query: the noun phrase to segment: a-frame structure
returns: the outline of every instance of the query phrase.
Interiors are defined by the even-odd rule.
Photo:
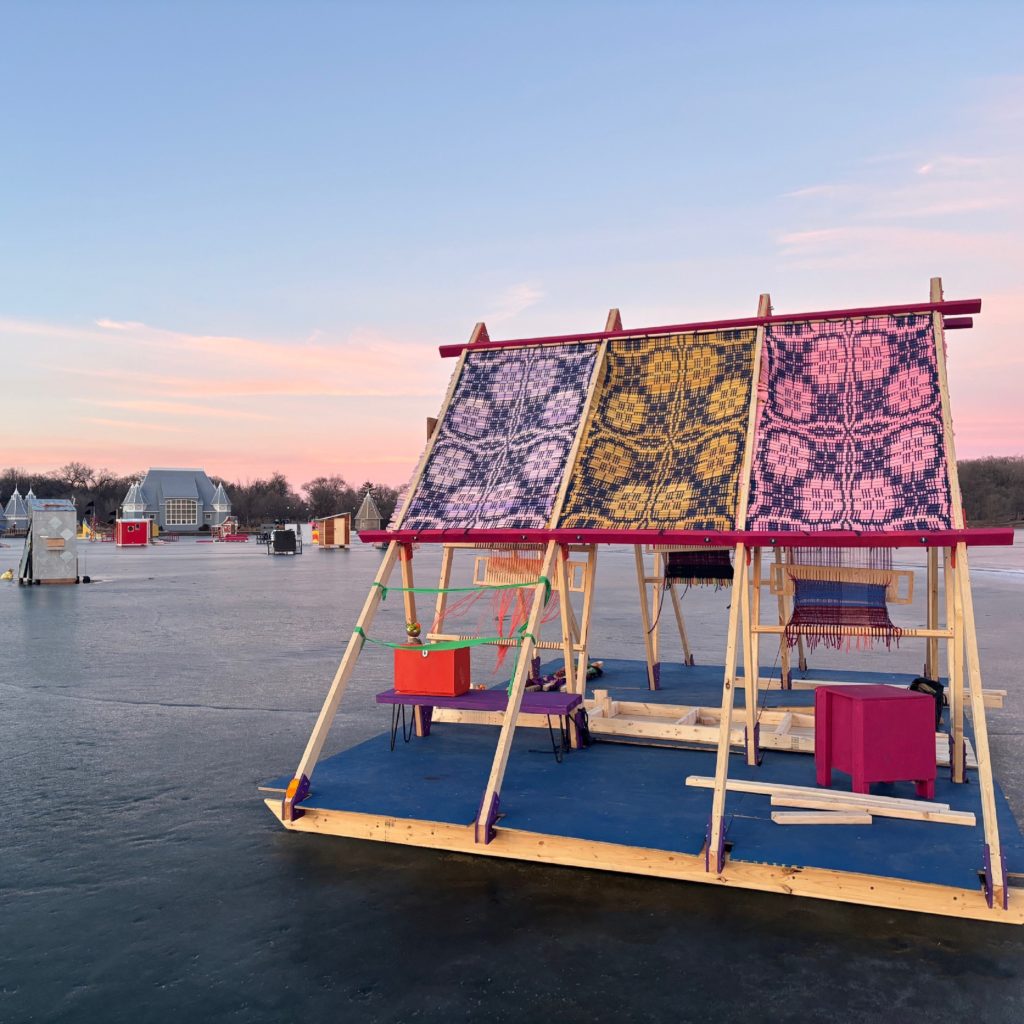
[[[601,333],[493,342],[479,323],[469,343],[440,349],[458,359],[438,419],[391,529],[360,538],[388,546],[307,746],[281,800],[266,802],[287,827],[512,857],[581,865],[1024,924],[1024,909],[1008,901],[997,791],[992,776],[968,566],[968,545],[1012,543],[1009,531],[965,529],[957,477],[946,375],[944,333],[981,309],[979,300],[945,301],[937,279],[927,303],[777,315],[764,294],[753,317],[628,331],[614,309]],[[946,640],[952,777],[961,786],[965,777],[964,706],[970,700],[984,845],[977,856],[985,881],[974,888],[816,865],[815,858],[785,869],[736,857],[740,837],[727,838],[727,794],[738,785],[759,793],[749,774],[759,772],[762,679],[758,642],[765,633],[779,639],[783,686],[791,681],[790,649],[816,633],[803,619],[800,582],[822,567],[802,565],[808,551],[825,553],[823,578],[873,580],[882,571],[890,598],[890,570],[850,568],[841,553],[889,551],[900,546],[927,549],[927,624],[893,634],[925,641],[925,674],[939,675],[939,640]],[[518,726],[539,724],[520,714],[540,649],[560,653],[568,692],[585,695],[598,544],[634,547],[647,657],[647,685],[654,690],[660,673],[643,552],[683,548],[732,551],[733,577],[712,777],[692,776],[691,787],[712,790],[700,846],[638,843],[508,827],[502,793]],[[477,584],[525,587],[529,615],[515,637],[499,639],[518,652],[503,710],[447,719],[500,725],[474,821],[466,825],[353,812],[319,802],[309,782],[386,590],[401,589],[406,620],[418,620],[413,555],[416,544],[443,545],[434,620],[443,621],[453,562],[465,550],[478,561]],[[840,459],[843,478],[824,479],[819,447],[834,454],[837,415],[889,417]],[[871,806],[876,814],[964,824],[974,816],[944,803],[911,808],[876,797]],[[540,624],[551,593],[560,596],[558,640],[544,641]],[[781,509],[779,494],[807,495],[802,520]],[[574,556],[583,556],[581,614],[572,607]],[[738,725],[742,731],[744,779],[729,778]],[[690,734],[690,711],[669,738],[706,742],[708,729]],[[768,586],[779,621],[763,624],[762,590]],[[910,432],[899,436],[893,410],[914,410]],[[828,625],[836,635],[861,637],[855,622]],[[428,641],[471,642],[441,627]],[[510,551],[529,568],[502,569]],[[427,735],[430,723],[417,707],[417,732]],[[401,585],[389,587],[397,566]],[[596,717],[601,701],[586,702]]]

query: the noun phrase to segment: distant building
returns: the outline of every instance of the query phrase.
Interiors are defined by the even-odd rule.
[[[140,483],[132,485],[122,504],[122,519],[129,520],[145,518],[155,522],[161,530],[171,533],[197,533],[205,527],[210,529],[221,524],[231,513],[231,503],[222,485],[215,485],[203,469],[151,468]]]
[[[355,517],[355,525],[357,532],[381,530],[382,526],[382,515],[370,491],[367,491]]]
[[[29,515],[25,500],[16,487],[4,510],[7,523],[7,532],[22,534],[28,530]]]

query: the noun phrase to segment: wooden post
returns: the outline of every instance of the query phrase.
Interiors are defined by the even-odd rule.
[[[434,614],[434,620],[439,626],[447,610],[447,594],[443,592],[450,584],[452,567],[455,549],[452,545],[442,545],[442,555],[439,579],[439,592],[436,596]]]
[[[653,642],[650,612],[647,595],[646,570],[642,546],[634,544],[634,549],[638,589],[640,600],[641,615],[649,689],[654,690],[659,689],[660,681],[660,668],[656,660],[656,653]]]
[[[779,638],[780,684],[782,688],[788,688],[791,682],[791,663],[790,648],[786,637],[783,633]],[[784,589],[785,578],[784,570],[779,569],[779,576],[781,584],[777,598],[779,625],[784,627],[788,621],[788,603],[785,596]],[[776,548],[774,552],[774,563],[781,566],[783,562],[781,549]]]
[[[705,854],[705,867],[708,872],[720,873],[724,866],[724,814],[736,676],[740,606],[737,588],[746,587],[746,561],[745,546],[739,543],[735,550],[735,565],[733,585],[733,598],[730,604],[720,725],[716,763],[715,781]]]
[[[730,748],[730,736],[736,676],[738,617],[740,611],[737,598],[744,593],[747,583],[746,547],[742,542],[735,547],[734,574],[727,639],[720,727],[716,760],[715,782],[705,852],[705,870],[720,874],[724,867],[724,817]],[[744,452],[738,486],[736,523],[738,529],[745,529],[746,524],[758,400],[758,390],[765,329],[760,325],[756,332],[752,364],[751,392]],[[771,311],[770,295],[764,293],[759,297],[758,316],[768,316]],[[754,746],[754,736],[748,736],[748,747]]]
[[[577,683],[581,694],[585,692],[589,658],[588,649],[589,630],[592,612],[597,559],[596,545],[590,545],[587,554],[587,566],[583,602],[580,618],[579,631],[579,645],[581,649],[579,653],[577,665]]]
[[[303,786],[307,789],[316,763],[356,663],[365,643],[364,634],[371,626],[382,597],[383,590],[389,579],[398,556],[399,544],[393,540],[388,546],[373,584],[367,597],[336,673],[329,688],[328,693],[298,766],[284,802],[283,813],[285,820],[293,820],[294,806],[304,797]]]
[[[744,657],[745,695],[745,721],[747,741],[746,748],[747,764],[758,765],[757,711],[759,700],[759,636],[754,627],[760,625],[760,578],[762,558],[762,548],[754,548],[753,553],[753,563],[750,575],[750,584],[742,590],[743,602],[741,613],[744,623],[746,642]]]
[[[938,548],[929,548],[927,558],[927,586],[928,594],[927,627],[933,629],[938,628]],[[938,679],[939,674],[938,665],[938,639],[930,638],[926,642],[925,674],[927,678]]]
[[[568,546],[562,545],[559,549],[557,560],[557,569],[564,664],[565,668],[565,693],[576,693],[572,624],[569,587],[569,574],[567,568],[569,553]]]
[[[684,664],[690,666],[696,662],[690,647],[680,600],[676,588],[676,584],[671,582],[667,584],[672,603],[683,652]]]
[[[977,637],[969,570],[967,546],[961,542],[956,545],[954,571],[962,614],[962,635],[965,648],[972,714],[977,772],[983,817],[985,841],[985,858],[991,890],[988,894],[995,905],[1006,906],[1008,897],[997,819]],[[955,451],[949,395],[942,313],[935,311],[932,316],[937,371],[942,411],[946,459],[953,529],[963,529],[965,524]],[[942,301],[942,285],[940,277],[930,280],[930,297],[932,301]],[[954,628],[954,645],[957,632]]]
[[[399,558],[403,592],[403,598],[404,612],[407,624],[418,621],[415,594],[410,591],[414,586],[413,559],[412,544],[400,544]],[[429,726],[425,725],[424,709],[418,705],[413,707],[413,716],[416,736],[422,737],[428,732]]]
[[[489,778],[486,785],[476,821],[475,836],[477,843],[489,843],[493,837],[492,829],[499,807],[499,794],[511,749],[516,724],[524,693],[534,648],[534,641],[544,609],[545,585],[540,582],[534,589],[533,605],[528,619],[511,684],[510,693]],[[552,541],[547,544],[540,575],[550,580],[558,550],[556,542]]]
[[[946,641],[949,720],[951,743],[951,777],[953,782],[962,784],[965,780],[964,771],[965,763],[963,739],[963,618],[951,549],[944,549],[943,568],[943,584],[945,600],[946,627],[953,630],[953,637]]]
[[[608,313],[604,330],[607,332],[620,331],[623,329],[620,311],[618,308],[611,308]]]

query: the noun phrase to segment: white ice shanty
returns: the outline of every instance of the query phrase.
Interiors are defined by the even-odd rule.
[[[72,501],[65,499],[41,499],[33,497],[27,501],[28,529],[19,568],[19,584],[73,584],[80,582],[76,543],[77,511]]]

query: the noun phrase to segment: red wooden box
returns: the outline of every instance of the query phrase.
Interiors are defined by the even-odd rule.
[[[851,775],[853,792],[868,793],[872,782],[915,781],[918,796],[933,799],[936,774],[935,715],[934,699],[928,695],[883,685],[850,685],[838,687],[818,686],[815,691],[815,760],[818,786],[830,786],[833,768]]]
[[[469,648],[434,650],[430,644],[397,647],[394,652],[394,687],[396,692],[414,695],[459,696],[469,691],[471,675]]]

